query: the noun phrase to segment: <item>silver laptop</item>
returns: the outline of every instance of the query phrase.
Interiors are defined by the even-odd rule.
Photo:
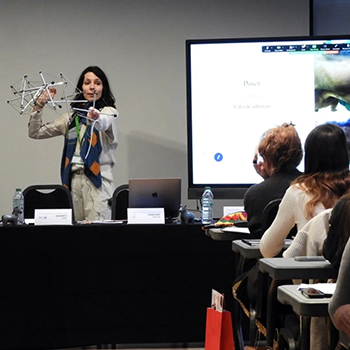
[[[161,179],[129,179],[129,208],[165,208],[165,216],[167,220],[178,216],[181,203],[181,178],[165,178]]]

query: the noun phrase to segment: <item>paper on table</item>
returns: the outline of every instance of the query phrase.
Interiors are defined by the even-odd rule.
[[[331,294],[333,295],[335,290],[336,284],[337,283],[319,283],[315,284],[300,284],[299,289],[298,287],[299,291],[301,288],[314,288],[324,293],[325,294]]]
[[[224,206],[223,209],[223,214],[224,218],[225,216],[236,212],[243,211],[244,211],[244,206]]]
[[[226,227],[222,229],[223,232],[227,232],[240,233],[250,234],[250,232],[248,228],[244,227],[230,226],[231,227]]]

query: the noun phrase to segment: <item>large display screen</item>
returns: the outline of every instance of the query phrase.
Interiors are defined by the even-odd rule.
[[[200,197],[203,187],[208,185],[212,187],[216,198],[243,198],[245,192],[248,187],[263,180],[255,171],[252,165],[253,156],[262,134],[267,130],[283,123],[294,123],[303,144],[308,133],[317,125],[327,122],[334,122],[347,129],[350,106],[350,36],[346,37],[321,37],[201,40],[186,40],[188,137],[188,164],[189,186],[188,197],[192,199]]]

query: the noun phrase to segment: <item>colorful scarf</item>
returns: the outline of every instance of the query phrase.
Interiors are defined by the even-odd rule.
[[[88,125],[81,144],[80,155],[84,163],[84,173],[97,189],[100,187],[102,183],[100,168],[99,157],[102,150],[99,133],[96,129],[92,129],[92,125]],[[63,185],[69,189],[71,189],[71,170],[72,164],[71,162],[76,149],[77,137],[70,139],[66,136],[63,152],[61,166],[61,180]],[[79,118],[81,123],[86,123],[85,118]]]

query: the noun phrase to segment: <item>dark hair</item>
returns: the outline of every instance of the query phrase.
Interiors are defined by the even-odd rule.
[[[328,124],[323,124],[316,127],[310,132],[306,139],[304,148],[305,150],[305,168],[304,173],[309,175],[321,172],[335,172],[342,171],[349,168],[349,158],[347,148],[347,143],[344,131],[338,126],[334,124],[326,123]]]
[[[91,72],[95,74],[101,80],[103,85],[103,89],[101,98],[97,101],[95,105],[97,109],[100,109],[107,106],[115,107],[115,99],[111,91],[109,83],[106,75],[100,67],[96,66],[90,66],[85,68],[81,74],[78,80],[76,90],[77,95],[75,99],[80,100],[84,99],[82,93],[79,93],[82,91],[82,87],[85,76],[86,73]]]
[[[298,177],[292,184],[299,184],[304,191],[309,194],[311,198],[307,203],[305,209],[307,219],[313,217],[315,207],[321,202],[325,208],[332,208],[338,199],[345,194],[349,192],[350,188],[349,159],[345,134],[341,128],[333,124],[328,123],[317,126],[313,129],[308,136],[305,142],[305,170],[304,174]]]
[[[272,168],[274,173],[281,171],[290,171],[295,170],[300,163],[303,155],[301,142],[297,132],[293,124],[284,123],[280,126],[278,126],[265,132],[262,137],[258,147],[258,151],[261,156],[265,158]]]
[[[333,267],[338,271],[339,269],[342,256],[345,246],[346,245],[350,235],[350,222],[349,218],[350,214],[350,193],[340,198],[333,208],[329,222],[330,226],[327,236],[326,240],[324,242],[324,254],[327,259],[331,262]]]

